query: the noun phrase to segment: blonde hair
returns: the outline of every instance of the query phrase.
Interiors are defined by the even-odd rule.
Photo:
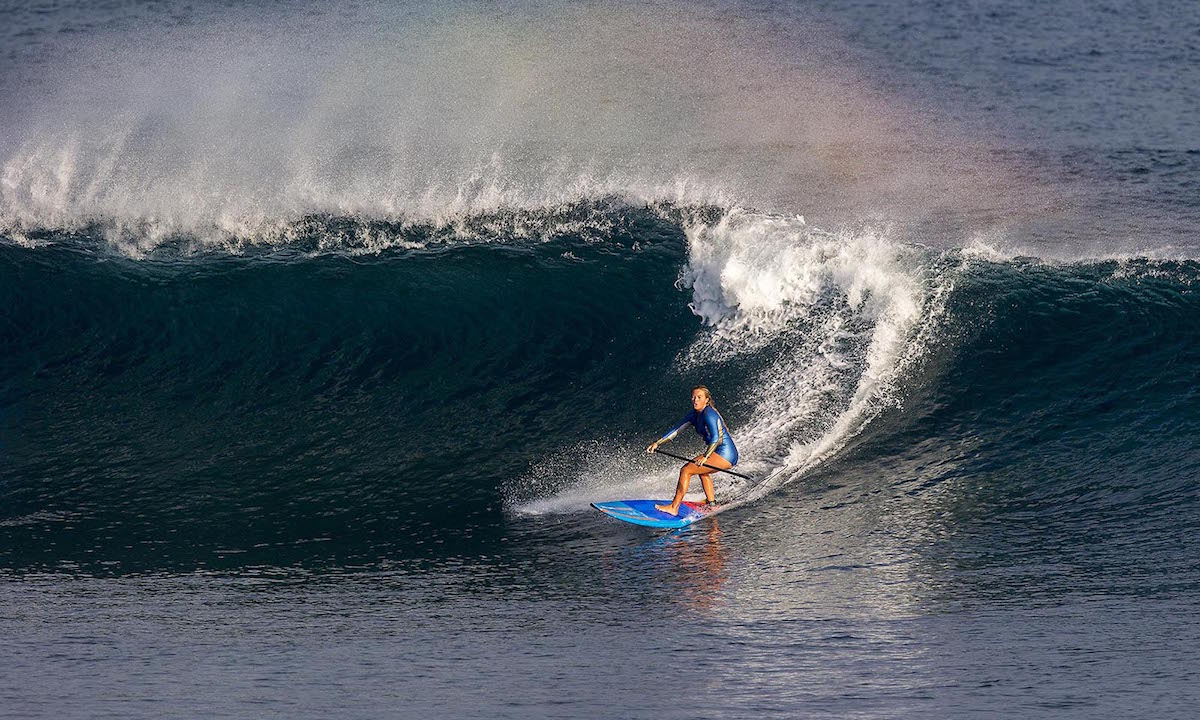
[[[698,385],[693,388],[692,392],[703,391],[707,399],[707,406],[717,413],[720,423],[719,430],[723,433],[728,432],[726,424],[723,417],[720,412],[713,403],[711,391],[705,385]]]

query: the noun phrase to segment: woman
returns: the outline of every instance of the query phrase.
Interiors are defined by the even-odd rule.
[[[663,443],[673,438],[686,425],[691,424],[707,444],[706,451],[681,468],[675,496],[669,505],[654,505],[657,510],[676,516],[681,502],[688,489],[692,476],[700,475],[707,503],[715,503],[712,475],[715,469],[729,469],[738,462],[738,453],[723,419],[712,403],[711,395],[706,386],[696,386],[692,392],[692,411],[670,431],[647,447],[647,453],[653,453]]]

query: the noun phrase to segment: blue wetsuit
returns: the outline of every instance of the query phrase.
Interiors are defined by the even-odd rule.
[[[715,444],[713,451],[725,458],[732,465],[736,465],[738,461],[738,452],[722,418],[715,408],[707,405],[702,411],[698,412],[694,410],[690,411],[687,416],[661,438],[660,442],[672,439],[681,429],[691,424],[710,449]]]

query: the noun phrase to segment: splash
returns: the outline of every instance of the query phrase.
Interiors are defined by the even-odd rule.
[[[713,225],[699,224],[688,228],[692,261],[680,282],[693,289],[693,309],[713,330],[688,352],[692,361],[718,353],[767,356],[766,367],[758,373],[755,410],[740,436],[748,455],[781,460],[771,481],[754,488],[745,500],[757,498],[798,477],[841,448],[883,409],[900,402],[900,383],[907,368],[921,356],[942,312],[953,278],[939,262],[940,255],[923,248],[892,242],[880,231],[830,233],[809,226],[801,217],[780,217],[735,210]]]
[[[694,344],[680,355],[679,362],[699,374],[714,363],[737,363],[751,369],[749,420],[733,429],[744,461],[738,469],[761,479],[752,483],[726,485],[723,495],[736,497],[734,505],[753,501],[798,478],[841,449],[885,409],[901,403],[903,378],[934,338],[956,270],[943,253],[890,241],[884,231],[828,232],[809,225],[802,217],[773,215],[736,208],[711,221],[695,218],[685,224],[690,256],[677,284],[692,294],[690,306],[706,327]],[[623,466],[598,470],[598,479],[576,477],[569,490],[515,505],[519,513],[579,510],[589,502],[616,498],[621,492],[662,495],[670,473]],[[603,458],[594,458],[587,466],[604,466]]]

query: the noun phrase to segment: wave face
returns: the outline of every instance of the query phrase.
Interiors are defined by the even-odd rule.
[[[99,231],[45,231],[0,241],[0,465],[3,469],[0,562],[7,571],[77,568],[99,573],[261,566],[349,566],[486,551],[525,517],[581,511],[591,499],[666,492],[671,468],[640,450],[683,412],[691,385],[709,384],[742,449],[744,471],[771,482],[718,487],[755,501],[789,483],[882,475],[927,503],[966,478],[998,478],[991,507],[997,514],[1107,512],[1134,533],[1167,510],[1194,518],[1197,469],[1198,263],[1139,259],[1057,264],[895,243],[879,232],[821,232],[798,218],[731,208],[640,205],[610,200],[468,217],[449,227],[312,216],[288,229],[289,242],[216,250],[182,237],[132,256]]]

